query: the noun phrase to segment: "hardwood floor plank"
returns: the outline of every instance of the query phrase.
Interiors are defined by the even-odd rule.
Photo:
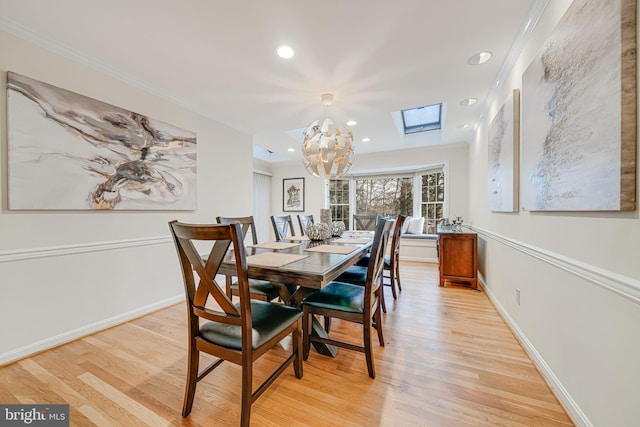
[[[126,394],[89,372],[85,372],[77,378],[93,388],[101,394],[107,399],[113,402],[129,412],[147,425],[152,426],[165,426],[170,424],[169,422],[133,399]]]
[[[336,358],[320,355],[312,350],[301,380],[295,378],[290,368],[253,404],[252,424],[258,426],[456,426],[569,426],[573,424],[531,361],[484,294],[459,286],[439,287],[437,265],[401,261],[402,291],[394,301],[389,288],[385,288],[388,312],[383,318],[386,347],[380,347],[374,337],[376,380],[369,379],[363,354],[340,349]],[[181,414],[186,368],[186,315],[183,303],[165,309],[0,368],[0,400],[4,403],[69,403],[72,426],[124,426],[153,425],[191,426],[238,425],[240,417],[240,367],[226,363],[198,384],[192,414],[184,419]],[[291,342],[287,340],[258,361],[254,369],[256,386],[284,358]],[[334,321],[331,332],[340,338],[359,342],[362,334],[356,324]]]

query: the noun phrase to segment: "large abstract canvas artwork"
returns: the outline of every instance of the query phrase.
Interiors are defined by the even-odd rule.
[[[8,72],[9,192],[9,209],[45,209],[196,210],[196,137],[194,133],[145,116],[14,73]]]
[[[496,114],[490,124],[488,130],[488,203],[491,211],[502,212],[514,212],[518,210],[518,200],[519,124],[520,108],[519,110],[520,92],[517,88],[516,88]]]
[[[546,43],[524,73],[522,80],[522,198],[524,209],[535,211],[615,211],[635,209],[636,187],[636,4],[635,0],[574,0]]]

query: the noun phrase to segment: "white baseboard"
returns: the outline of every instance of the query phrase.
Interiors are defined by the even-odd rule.
[[[569,415],[572,420],[577,426],[584,427],[593,427],[593,425],[585,414],[567,391],[544,359],[538,352],[533,345],[504,308],[491,292],[491,289],[486,284],[483,277],[478,277],[481,285],[492,302],[495,308],[516,337],[543,377]]]
[[[184,294],[161,301],[106,319],[51,337],[45,339],[4,353],[0,354],[0,366],[10,363],[37,353],[69,342],[131,320],[155,311],[171,306],[184,300]]]

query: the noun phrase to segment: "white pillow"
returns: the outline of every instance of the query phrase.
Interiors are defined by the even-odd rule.
[[[409,223],[407,230],[407,234],[422,234],[425,220],[423,216],[419,218],[413,218],[407,221],[405,221]]]
[[[406,217],[401,229],[401,234],[403,234],[407,233],[407,230],[409,226],[409,221],[413,218],[410,216],[408,216]]]

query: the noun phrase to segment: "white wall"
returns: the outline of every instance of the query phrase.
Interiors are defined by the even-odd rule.
[[[300,234],[299,226],[297,218],[297,214],[314,215],[314,220],[319,221],[320,215],[320,209],[325,208],[325,179],[317,178],[308,173],[300,161],[291,163],[281,164],[272,164],[272,189],[271,193],[272,199],[271,203],[272,215],[291,215],[293,219],[296,236]],[[304,199],[304,212],[283,212],[283,179],[296,178],[304,177],[304,186],[305,190]],[[275,234],[271,229],[271,235],[275,240]]]
[[[450,146],[435,146],[381,153],[356,154],[353,159],[353,165],[350,172],[412,167],[417,166],[443,164],[447,164],[447,188],[449,196],[448,216],[460,215],[466,218],[468,214],[468,202],[469,198],[468,185],[469,178],[468,169],[468,148],[466,142]],[[320,214],[320,209],[325,208],[326,180],[314,177],[307,172],[303,165],[299,163],[289,163],[273,164],[272,208],[275,215],[282,215],[282,178],[305,177],[305,214],[313,214],[317,220]]]
[[[515,87],[521,89],[521,75],[572,1],[568,0],[555,0],[550,2],[534,32],[507,78],[478,131],[476,140],[470,147],[470,222],[481,235],[481,274],[487,292],[520,339],[575,420],[580,425],[611,426],[636,426],[640,416],[640,290],[640,265],[638,261],[640,234],[638,211],[622,213],[566,212],[545,212],[491,213],[488,207],[487,188],[487,124]],[[517,306],[515,299],[516,287],[521,290],[521,303]]]
[[[6,88],[6,71],[13,71],[196,132],[198,145],[198,207],[196,211],[8,211],[7,206],[7,156],[6,89],[0,92],[0,169],[2,209],[0,219],[0,364],[13,360],[183,299],[183,285],[173,244],[169,237],[167,222],[175,218],[189,222],[215,222],[215,215],[233,215],[252,211],[252,150],[251,137],[197,114],[170,101],[83,64],[0,31],[0,83]]]

